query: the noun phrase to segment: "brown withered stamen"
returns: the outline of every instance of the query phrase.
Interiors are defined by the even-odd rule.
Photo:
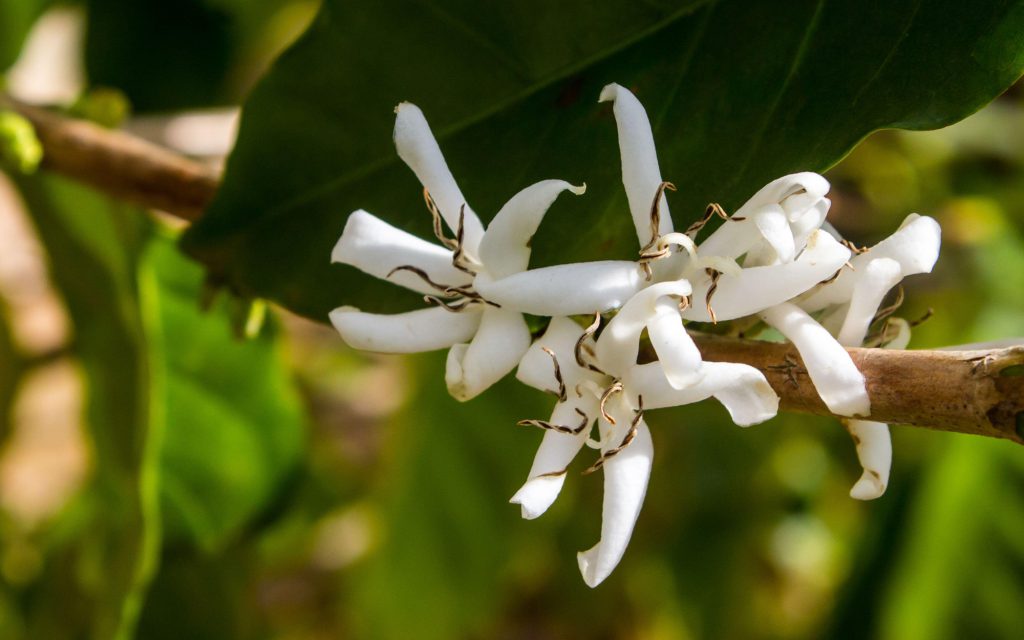
[[[452,265],[457,269],[473,276],[477,274],[476,270],[471,267],[465,259],[464,246],[465,224],[464,226],[466,204],[463,203],[460,208],[459,219],[456,235],[455,247],[452,258]]]
[[[628,431],[621,442],[618,446],[606,452],[590,467],[581,473],[585,475],[591,474],[599,469],[604,465],[606,461],[622,452],[626,448],[628,447],[638,434],[638,427],[643,417],[644,412],[642,396],[638,396],[638,403],[639,407],[635,412],[635,416]]]
[[[433,232],[436,238],[447,248],[454,251],[457,247],[455,240],[448,238],[444,233],[442,223],[442,217],[438,207],[427,189],[423,188],[423,195],[426,206],[432,217]]]
[[[706,295],[706,307],[712,323],[717,325],[717,318],[712,306],[711,302],[713,294],[716,292],[718,285],[718,281],[722,273],[712,268],[708,268],[704,271],[711,277],[711,283]]]
[[[874,324],[891,316],[902,306],[905,296],[905,291],[901,283],[897,288],[896,298],[892,304],[879,310],[872,319],[870,324]]]
[[[590,421],[589,417],[577,407],[575,410],[581,417],[581,423],[575,427],[555,424],[541,420],[521,420],[517,422],[517,426],[533,426],[562,433],[573,435],[578,435],[589,425]]]
[[[605,406],[610,397],[615,394],[623,391],[623,386],[621,381],[615,380],[609,387],[604,390],[600,399],[600,411],[602,415],[609,424],[614,425],[617,423],[612,416],[607,413]]]
[[[684,233],[693,237],[701,231],[710,221],[713,216],[717,215],[724,220],[729,220],[729,217],[719,203],[709,203],[702,218],[689,226]],[[738,218],[735,220],[741,220],[745,218]]]
[[[542,350],[550,356],[553,364],[555,378],[558,385],[558,390],[555,394],[561,402],[565,402],[567,398],[566,388],[562,374],[557,357],[553,350],[543,345]]]
[[[846,239],[840,240],[840,244],[844,246],[850,250],[854,255],[858,255],[869,251],[869,248],[865,246],[858,246],[851,241]]]
[[[543,473],[536,476],[536,478],[551,477],[559,477],[567,474],[568,468],[562,470]]]
[[[464,288],[438,283],[431,279],[429,275],[424,270],[412,265],[401,265],[394,268],[387,274],[386,278],[390,278],[395,273],[401,271],[407,271],[413,273],[427,283],[428,285],[449,297],[459,295],[463,295],[471,297],[476,294]]]
[[[913,328],[925,322],[929,319],[934,315],[934,308],[929,307],[923,315],[919,318],[913,321],[908,322],[909,326]]]
[[[583,352],[587,338],[593,336],[600,326],[601,316],[599,312],[596,312],[594,321],[586,328],[577,341],[574,348],[574,354],[576,362],[579,366],[603,375],[604,371],[592,364],[586,361],[583,357]]]

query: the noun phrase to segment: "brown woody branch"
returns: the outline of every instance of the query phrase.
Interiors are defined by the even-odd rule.
[[[114,197],[150,208],[161,210],[189,221],[197,220],[216,193],[220,177],[218,171],[124,132],[108,129],[87,121],[69,118],[44,109],[23,104],[5,96],[0,96],[0,108],[14,109],[31,122],[44,149],[43,167],[88,184]]]
[[[1007,439],[1024,445],[1024,346],[975,351],[899,351],[865,348],[847,349],[865,376],[874,420]],[[33,123],[44,148],[44,167],[86,183],[116,197],[194,221],[200,217],[216,192],[220,180],[217,171],[127,134],[18,103],[0,96],[0,106],[17,110]],[[698,344],[706,360],[746,363],[762,371],[781,399],[781,409],[827,416],[832,415],[820,400],[793,345],[697,335]]]

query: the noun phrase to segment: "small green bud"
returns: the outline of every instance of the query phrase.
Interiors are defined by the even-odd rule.
[[[0,114],[0,165],[14,170],[24,174],[31,174],[38,168],[43,156],[43,147],[36,134],[33,125],[24,117],[16,112],[4,109]]]
[[[69,110],[70,115],[93,122],[107,128],[115,128],[121,125],[131,114],[131,106],[130,102],[124,93],[116,89],[104,87],[98,87],[81,94]]]

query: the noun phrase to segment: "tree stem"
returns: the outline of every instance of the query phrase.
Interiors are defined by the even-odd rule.
[[[867,380],[872,420],[1007,439],[1024,445],[1024,346],[987,350],[957,351],[901,351],[854,347],[847,350]],[[16,110],[33,123],[44,150],[43,167],[86,183],[117,198],[169,213],[189,221],[196,221],[213,198],[219,184],[218,171],[130,135],[23,104],[0,95],[0,106]],[[782,410],[832,416],[816,392],[793,345],[704,335],[694,337],[706,360],[745,363],[762,371],[781,399]]]

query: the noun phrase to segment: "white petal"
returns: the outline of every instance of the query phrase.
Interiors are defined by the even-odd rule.
[[[711,299],[711,305],[719,321],[747,316],[796,297],[834,274],[849,259],[850,251],[825,232],[818,230],[811,234],[805,249],[794,262],[776,265],[744,268],[738,276],[724,274],[719,278],[717,288]],[[711,320],[705,302],[710,285],[710,277],[702,276],[694,281],[693,303],[683,314],[684,319],[707,322]]]
[[[426,272],[433,281],[442,285],[463,286],[470,284],[472,278],[452,266],[452,252],[438,245],[428,242],[395,227],[363,210],[357,210],[349,216],[342,234],[332,252],[332,261],[351,265],[366,273],[421,293],[438,293],[435,289],[413,273],[406,271],[399,271],[388,277],[392,270],[403,265],[410,265]]]
[[[878,422],[863,420],[848,420],[843,422],[856,443],[857,455],[863,470],[862,476],[850,491],[850,497],[861,500],[870,500],[880,497],[886,489],[890,473],[892,458],[891,438],[888,425]]]
[[[612,101],[617,126],[622,168],[623,182],[640,245],[644,247],[651,239],[651,209],[654,197],[662,181],[651,126],[644,108],[631,92],[617,84],[609,84],[601,91],[599,102]],[[659,205],[660,219],[658,237],[674,229],[666,199],[662,194]]]
[[[330,313],[330,320],[348,345],[357,349],[387,353],[414,353],[442,349],[470,339],[475,333],[480,322],[480,312],[471,311],[459,313],[453,313],[438,307],[391,315],[364,313],[353,307],[344,306],[336,309]]]
[[[594,547],[578,554],[578,562],[585,583],[591,587],[595,587],[607,578],[622,558],[630,539],[645,496],[653,459],[653,447],[647,424],[641,420],[638,425],[637,434],[631,444],[603,465],[604,481],[604,493],[602,517],[601,539]],[[630,411],[616,411],[617,422],[607,443],[601,451],[619,446],[630,427],[633,417]]]
[[[866,392],[865,380],[844,348],[819,324],[804,311],[793,304],[785,303],[761,312],[761,317],[770,325],[777,329],[794,344],[820,397],[833,413],[846,416],[866,416],[870,414],[870,401]]]
[[[941,242],[941,229],[933,218],[911,214],[904,221],[899,230],[873,247],[868,251],[855,256],[851,261],[853,268],[845,270],[835,280],[812,291],[800,302],[801,307],[809,311],[820,310],[830,305],[843,303],[849,301],[861,273],[872,260],[886,258],[894,260],[900,264],[902,277],[931,271],[937,259]]]
[[[454,345],[448,355],[445,378],[450,393],[456,400],[467,401],[488,388],[514,369],[530,346],[530,333],[525,321],[520,313],[505,309],[486,308],[483,312],[479,327],[469,345]]]
[[[545,180],[525,188],[510,199],[495,216],[488,226],[479,247],[479,258],[490,276],[497,279],[523,271],[527,268],[530,255],[530,243],[548,209],[560,193],[567,190],[577,195],[583,195],[586,186],[576,187],[567,182],[559,180]]]
[[[941,228],[933,218],[910,213],[896,232],[853,260],[853,265],[859,269],[860,264],[878,258],[890,258],[899,262],[904,276],[930,272],[937,259],[941,243]]]
[[[645,285],[643,273],[634,261],[600,261],[560,265],[529,270],[496,281],[479,275],[474,282],[477,292],[487,299],[510,309],[541,316],[558,316],[588,314],[618,308]]]
[[[557,497],[564,483],[566,469],[583,446],[591,429],[585,428],[576,435],[549,430],[545,432],[544,437],[535,457],[527,481],[509,501],[520,505],[523,519],[535,519],[547,510]],[[574,410],[578,407],[589,417],[591,425],[598,414],[597,400],[592,397],[581,403],[578,398],[571,398],[569,402],[557,404],[549,421],[554,424],[577,427],[583,418]]]
[[[404,102],[397,105],[394,139],[399,157],[413,170],[421,183],[429,192],[453,234],[458,228],[461,207],[465,204],[464,227],[465,248],[474,255],[483,236],[483,227],[476,213],[470,208],[449,169],[421,109],[410,103]]]
[[[828,198],[822,198],[809,208],[795,220],[791,221],[791,231],[793,235],[795,248],[797,252],[802,251],[810,235],[815,231],[822,227],[825,222],[831,203]]]
[[[667,380],[672,387],[679,389],[694,384],[700,380],[703,374],[701,367],[701,355],[692,338],[684,328],[678,305],[673,301],[662,298],[656,304],[656,312],[647,324],[650,340],[657,356],[664,369]]]
[[[650,409],[687,405],[713,396],[724,405],[736,425],[747,426],[761,422],[775,416],[778,409],[779,399],[761,372],[750,366],[737,363],[725,363],[704,361],[701,365],[702,376],[698,382],[683,389],[677,389],[668,384],[661,363],[657,362],[635,366],[623,381],[631,402],[638,404],[638,396],[642,396],[645,408]]]
[[[581,379],[583,372],[575,361],[575,346],[584,329],[571,319],[562,316],[552,318],[544,334],[534,341],[520,361],[516,376],[523,383],[533,388],[548,391],[557,390],[557,383],[554,373],[554,366],[550,355],[544,351],[544,347],[554,352],[566,385],[573,386]]]
[[[736,258],[745,253],[761,238],[751,217],[757,211],[769,205],[781,205],[792,222],[800,213],[812,207],[821,206],[817,204],[828,192],[829,184],[821,175],[809,172],[803,172],[785,176],[771,182],[761,189],[734,213],[734,218],[746,218],[740,221],[733,221],[723,224],[700,245],[700,251],[707,254]]]
[[[654,283],[630,298],[621,308],[604,329],[596,345],[596,355],[599,366],[613,376],[619,377],[625,374],[637,361],[640,337],[646,325],[655,315],[657,311],[656,304],[660,298],[668,296],[685,296],[691,293],[690,283],[684,280]]]
[[[837,335],[838,342],[846,346],[858,346],[862,344],[872,320],[887,292],[902,279],[901,264],[889,258],[876,258],[862,266],[858,273],[845,319]]]
[[[794,258],[796,253],[793,236],[788,218],[780,205],[769,205],[752,214],[753,220],[761,234],[775,252],[776,262],[791,262]]]
[[[909,324],[905,319],[891,316],[888,320],[888,327],[896,326],[896,333],[887,339],[889,340],[883,344],[883,348],[900,350],[904,349],[908,346],[911,336],[911,329]],[[990,348],[999,348],[994,346]]]

